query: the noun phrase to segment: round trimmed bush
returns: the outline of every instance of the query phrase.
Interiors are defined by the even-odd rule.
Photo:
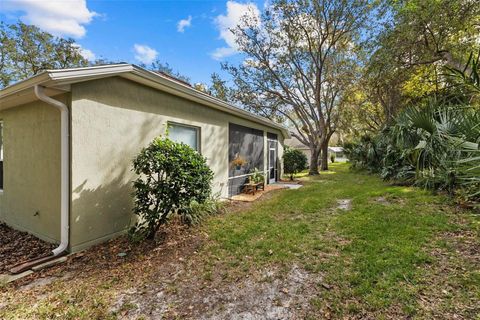
[[[307,167],[307,158],[305,154],[299,150],[290,147],[286,147],[283,157],[284,161],[284,172],[289,175],[291,180],[293,180],[293,176],[298,173],[306,169]]]
[[[136,239],[153,238],[161,225],[166,223],[171,213],[183,214],[187,209],[192,201],[203,204],[211,195],[211,185],[213,178],[213,173],[206,163],[206,158],[184,143],[177,143],[167,138],[158,137],[142,150],[133,161],[133,171],[139,176],[134,182],[134,214],[138,215],[138,220],[129,233]]]

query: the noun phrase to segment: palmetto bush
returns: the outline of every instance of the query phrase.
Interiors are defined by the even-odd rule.
[[[381,169],[381,164],[384,154],[384,150],[382,149],[381,140],[380,136],[373,136],[366,135],[361,137],[359,141],[355,143],[344,143],[344,151],[347,157],[351,163],[353,168],[361,169],[365,169],[373,173],[379,173]]]
[[[406,116],[410,122],[412,129],[420,133],[420,140],[415,148],[418,152],[416,159],[416,184],[431,189],[444,189],[453,194],[456,188],[465,186],[465,174],[469,167],[460,164],[471,156],[471,152],[463,147],[468,144],[478,149],[478,141],[480,137],[480,133],[476,128],[475,121],[479,121],[479,114],[472,108],[468,106],[446,105],[432,100],[425,108],[412,108],[405,111]]]
[[[471,200],[480,197],[480,113],[474,108],[468,106],[447,104],[436,100],[430,100],[425,105],[408,108],[398,116],[394,124],[373,137],[362,137],[357,143],[346,145],[346,151],[354,167],[367,169],[372,172],[380,173],[384,179],[406,184],[414,184],[428,189],[439,190],[445,190],[451,194],[460,193],[467,199]]]
[[[463,70],[453,69],[447,69],[447,76],[451,82],[460,87],[459,94],[453,97],[446,97],[442,99],[431,98],[422,104],[411,106],[402,112],[393,123],[377,135],[372,137],[368,136],[362,137],[358,142],[346,145],[347,155],[354,167],[367,169],[372,172],[380,173],[384,179],[407,184],[411,184],[434,190],[444,190],[452,194],[458,195],[466,201],[480,202],[480,107],[477,102],[480,97],[480,54],[475,58],[472,54]]]
[[[476,57],[472,52],[464,68],[460,70],[461,69],[446,67],[448,77],[461,86],[469,90],[473,91],[474,94],[480,94],[480,50]]]

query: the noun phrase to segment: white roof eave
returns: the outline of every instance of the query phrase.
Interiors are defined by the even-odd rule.
[[[120,76],[139,83],[188,99],[213,108],[281,131],[285,138],[290,138],[290,133],[286,128],[268,119],[251,113],[233,106],[219,99],[197,90],[189,86],[167,78],[157,73],[129,64],[118,64],[116,65],[97,66],[91,67],[54,70],[47,70],[37,75],[0,90],[0,105],[3,99],[13,99],[12,95],[21,94],[22,91],[28,90],[37,85],[41,85],[47,87],[64,87],[71,84],[90,80],[114,76]]]

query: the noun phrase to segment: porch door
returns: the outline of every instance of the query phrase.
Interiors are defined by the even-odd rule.
[[[268,163],[269,173],[269,183],[274,183],[276,180],[276,149],[274,148],[270,148],[269,151]]]

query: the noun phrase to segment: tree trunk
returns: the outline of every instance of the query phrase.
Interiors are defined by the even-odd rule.
[[[328,169],[328,140],[323,143],[322,142],[321,153],[321,170],[323,171],[327,171]]]
[[[318,164],[320,153],[320,149],[318,148],[311,148],[311,155],[309,167],[309,175],[318,175],[319,173],[318,168]]]

